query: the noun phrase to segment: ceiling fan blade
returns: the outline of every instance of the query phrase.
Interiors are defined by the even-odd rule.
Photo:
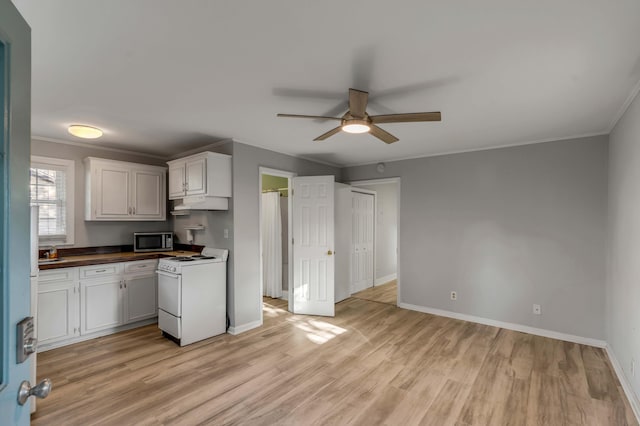
[[[322,116],[308,115],[286,114],[277,114],[277,117],[294,118],[306,118],[310,119],[329,120],[336,120],[340,121],[342,119],[337,117]]]
[[[368,99],[368,92],[366,92],[354,89],[349,89],[349,107],[350,113],[354,118],[363,119],[365,118]]]
[[[383,123],[417,122],[441,121],[441,112],[422,112],[420,113],[390,114],[386,115],[382,115],[370,116],[371,122],[376,124]]]
[[[326,139],[334,135],[342,130],[342,128],[343,127],[339,126],[321,135],[314,139],[314,141],[321,141]]]
[[[388,144],[390,144],[398,141],[399,139],[396,137],[377,126],[371,124],[369,133],[379,139]]]

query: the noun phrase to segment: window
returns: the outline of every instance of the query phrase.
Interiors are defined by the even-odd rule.
[[[74,161],[47,157],[32,156],[30,172],[30,196],[31,204],[39,206],[39,217],[38,224],[40,245],[69,245],[74,243],[74,177],[75,165]]]

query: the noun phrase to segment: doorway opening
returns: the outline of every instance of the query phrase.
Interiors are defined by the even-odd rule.
[[[352,297],[384,303],[397,305],[400,299],[399,272],[399,240],[400,178],[393,178],[351,182],[352,188],[353,204],[352,269]]]
[[[269,315],[276,316],[286,310],[292,311],[291,301],[292,291],[290,291],[292,280],[292,223],[291,219],[292,205],[290,194],[292,184],[291,179],[297,175],[292,172],[261,167],[259,167],[259,180],[260,196],[259,200],[260,232],[260,266],[261,288],[260,295],[262,308],[261,312],[263,323],[265,312]]]

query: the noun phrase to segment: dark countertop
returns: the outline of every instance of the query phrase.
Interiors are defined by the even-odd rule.
[[[185,256],[191,256],[199,253],[195,251],[174,250],[167,252],[152,252],[146,253],[124,252],[93,254],[77,255],[64,255],[57,261],[49,261],[45,263],[39,263],[39,270],[45,270],[72,267],[133,261],[163,258],[164,257]]]

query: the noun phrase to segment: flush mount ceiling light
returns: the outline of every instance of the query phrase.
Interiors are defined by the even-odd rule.
[[[100,129],[95,127],[84,125],[70,125],[68,128],[68,132],[72,135],[80,138],[89,139],[97,139],[103,135],[103,131]]]
[[[364,133],[369,132],[370,128],[369,123],[365,120],[350,119],[352,120],[345,120],[342,126],[342,130],[349,133],[355,133],[353,134]]]

